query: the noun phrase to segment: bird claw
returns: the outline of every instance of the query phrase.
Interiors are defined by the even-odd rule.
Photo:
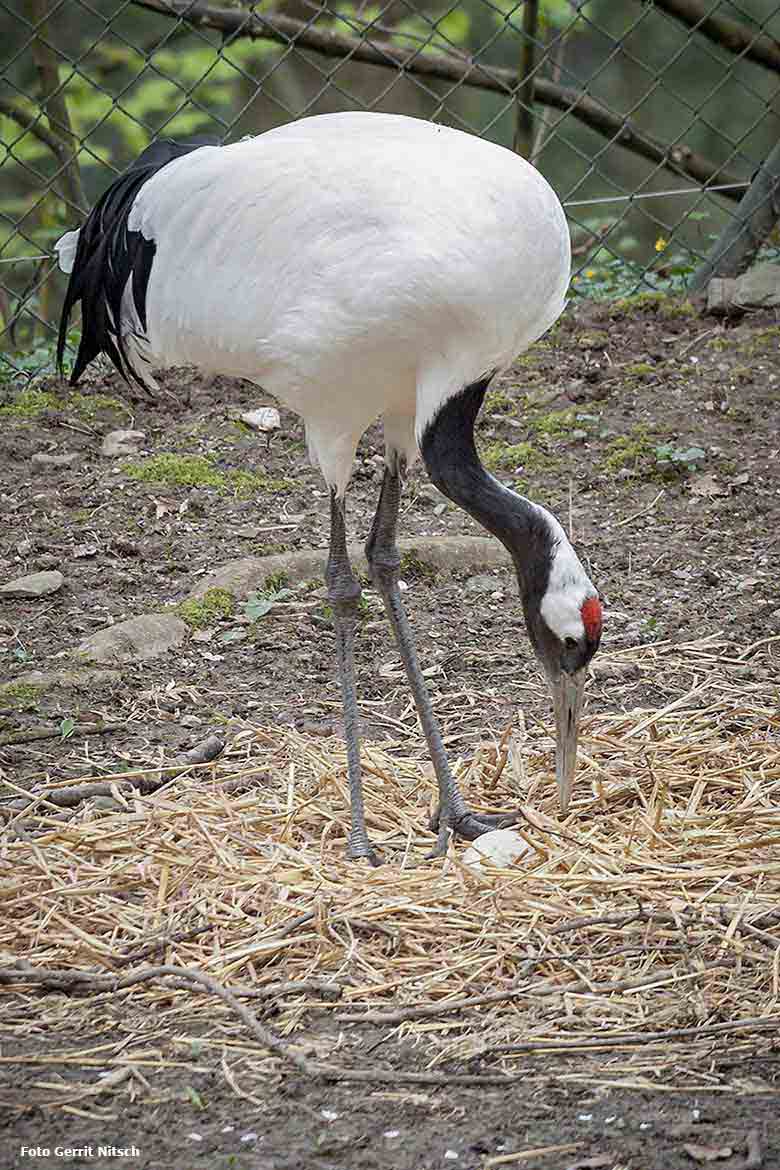
[[[454,821],[446,816],[442,817],[441,808],[437,808],[430,822],[430,828],[438,834],[436,846],[426,856],[429,860],[446,854],[450,832],[456,836],[471,841],[486,833],[494,830],[508,827],[516,823],[520,818],[518,813],[477,814],[467,811]]]
[[[371,866],[375,868],[381,866],[383,862],[382,858],[368,840],[356,844],[351,842],[347,849],[347,859],[351,861],[364,859],[368,861]]]

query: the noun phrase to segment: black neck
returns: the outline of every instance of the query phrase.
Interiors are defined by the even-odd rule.
[[[445,402],[422,435],[421,450],[430,477],[439,490],[473,517],[504,544],[512,556],[523,598],[540,597],[544,594],[549,576],[553,547],[553,536],[543,514],[530,501],[506,488],[485,471],[478,457],[474,441],[474,425],[492,375],[488,375]]]

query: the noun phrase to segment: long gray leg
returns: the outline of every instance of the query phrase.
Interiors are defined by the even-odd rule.
[[[375,866],[380,863],[366,832],[360,757],[354,659],[355,630],[361,587],[352,570],[347,554],[345,528],[345,502],[338,499],[335,492],[331,490],[330,505],[330,546],[325,575],[329,598],[333,612],[338,668],[342,695],[351,807],[351,828],[348,845],[348,856],[353,859],[365,857]]]
[[[449,766],[438,725],[419,664],[412,634],[403,605],[398,583],[400,556],[395,542],[401,489],[400,470],[397,461],[385,471],[379,501],[366,546],[366,553],[372,580],[382,597],[393,629],[428,746],[439,786],[439,808],[432,827],[438,828],[437,845],[429,856],[434,857],[446,852],[450,831],[471,841],[487,831],[513,823],[518,818],[510,813],[486,816],[472,813],[467,806]]]

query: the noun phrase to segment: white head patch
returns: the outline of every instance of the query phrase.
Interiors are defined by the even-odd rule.
[[[539,509],[545,513],[555,543],[548,587],[541,601],[540,612],[546,624],[561,641],[569,637],[582,641],[586,632],[581,609],[586,600],[598,596],[597,590],[587,576],[582,565],[558,520],[544,509]]]

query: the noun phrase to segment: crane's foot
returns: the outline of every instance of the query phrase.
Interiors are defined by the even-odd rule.
[[[378,852],[367,837],[359,838],[356,841],[351,834],[346,854],[349,861],[366,859],[372,867],[379,867],[382,863],[382,859]]]
[[[437,832],[437,841],[433,850],[426,854],[426,858],[432,859],[446,854],[451,833],[458,837],[471,841],[488,832],[509,827],[520,819],[519,813],[478,814],[467,811],[458,817],[443,815],[439,807],[431,819],[430,826],[432,830]]]

